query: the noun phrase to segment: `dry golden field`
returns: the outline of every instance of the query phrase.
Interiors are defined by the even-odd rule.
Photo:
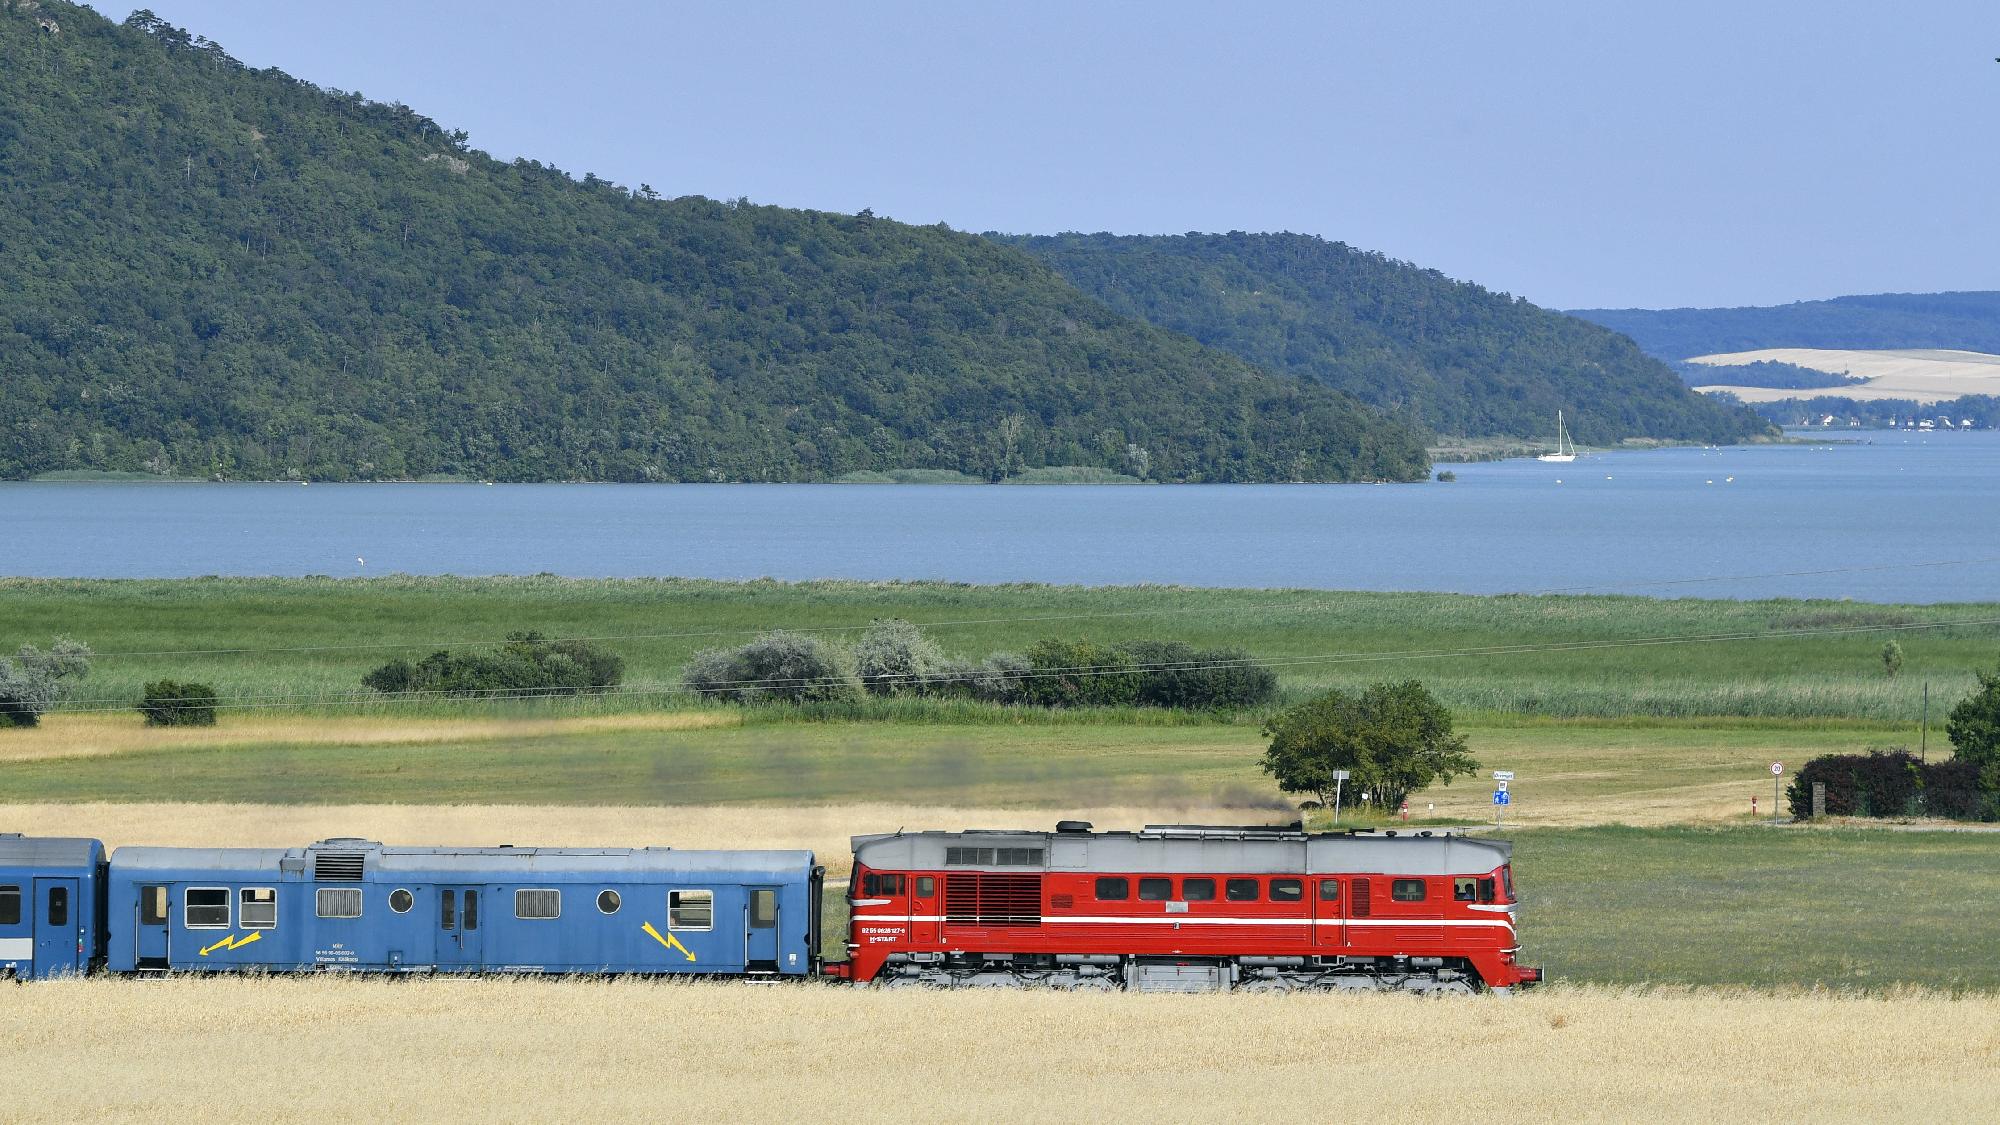
[[[1465,1120],[1990,1120],[2000,1093],[2000,998],[1915,992],[1869,999],[1835,994],[1555,989],[1509,999],[1441,1001],[1399,997],[883,992],[838,987],[506,980],[319,979],[76,981],[18,987],[0,1007],[0,1117],[21,1122],[96,1120],[307,1121],[460,1120],[966,1121]]]

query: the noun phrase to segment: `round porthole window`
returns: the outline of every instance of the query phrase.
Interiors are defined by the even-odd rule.
[[[411,910],[414,900],[412,893],[406,889],[395,889],[389,897],[389,903],[391,910],[399,914],[406,913]]]
[[[620,895],[615,890],[605,889],[597,897],[597,906],[601,913],[608,915],[614,914],[619,910],[621,903]]]

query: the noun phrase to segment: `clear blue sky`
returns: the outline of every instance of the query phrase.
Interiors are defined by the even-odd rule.
[[[344,0],[311,4],[213,0],[150,0],[159,16],[216,40],[244,62],[416,108],[501,158],[521,155],[671,195],[700,194],[1017,232],[1295,229],[1347,241],[1558,307],[1772,303],[1858,292],[2000,288],[2000,11],[1994,0],[1607,3],[1603,0],[1264,4],[953,2],[895,4]]]

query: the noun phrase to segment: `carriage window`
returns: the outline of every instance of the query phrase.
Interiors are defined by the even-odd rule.
[[[933,877],[925,876],[918,878],[916,893],[920,896],[930,896],[934,894],[935,885]]]
[[[561,891],[554,889],[518,889],[515,893],[515,914],[517,919],[538,920],[547,920],[559,918],[561,913]]]
[[[1186,901],[1212,901],[1215,897],[1215,881],[1211,878],[1189,878],[1182,881],[1182,898]]]
[[[1172,896],[1172,880],[1167,878],[1140,878],[1138,898],[1145,901],[1163,901],[1170,900]]]
[[[69,897],[67,887],[51,887],[48,902],[48,923],[52,926],[66,926],[69,921]]]
[[[905,876],[899,873],[877,873],[871,872],[863,878],[863,895],[869,897],[891,896],[903,894],[905,889]]]
[[[228,929],[230,924],[230,891],[226,888],[189,888],[184,893],[184,925],[188,928],[213,928]]]
[[[776,891],[769,889],[759,889],[752,892],[750,916],[750,923],[753,928],[770,928],[775,925],[777,912]]]
[[[1248,878],[1233,878],[1226,881],[1225,892],[1227,901],[1236,902],[1254,902],[1260,899],[1259,880]]]
[[[0,925],[17,925],[21,919],[21,893],[18,885],[0,886]]]
[[[463,905],[463,930],[467,932],[477,931],[479,922],[478,904],[479,900],[479,891],[469,889],[464,892]]]
[[[1470,877],[1458,877],[1453,880],[1453,901],[1470,902],[1475,900],[1476,888],[1475,879]]]
[[[1270,898],[1272,902],[1297,902],[1303,900],[1303,885],[1300,879],[1273,879],[1271,883]]]
[[[1338,879],[1321,879],[1319,883],[1319,900],[1323,902],[1338,902],[1340,898],[1340,884]]]
[[[341,919],[358,918],[362,916],[362,891],[358,888],[322,888],[316,891],[315,911],[317,917],[324,919]]]
[[[407,913],[412,909],[414,902],[413,894],[407,889],[398,888],[392,892],[389,898],[389,905],[392,911],[399,914]]]
[[[669,892],[669,929],[704,931],[713,928],[713,892],[706,890],[677,890]]]
[[[163,885],[141,887],[141,924],[150,925],[159,925],[167,922],[168,900],[168,888]]]
[[[276,924],[276,893],[274,888],[242,888],[239,892],[238,915],[239,924],[246,929],[274,928]]]
[[[597,907],[602,914],[609,915],[617,913],[621,904],[621,899],[618,892],[610,889],[605,889],[597,897]]]
[[[1394,879],[1392,883],[1392,899],[1399,902],[1420,902],[1426,899],[1426,885],[1423,879]]]
[[[1095,898],[1099,901],[1124,901],[1130,898],[1130,883],[1125,877],[1100,877],[1095,880]]]
[[[440,918],[441,930],[451,931],[456,928],[456,892],[448,889],[442,892]]]

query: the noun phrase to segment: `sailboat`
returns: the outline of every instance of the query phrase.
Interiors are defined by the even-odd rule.
[[[1559,409],[1558,416],[1558,446],[1555,452],[1537,456],[1539,461],[1561,463],[1573,462],[1576,458],[1576,451],[1573,441],[1568,439],[1562,413]]]

